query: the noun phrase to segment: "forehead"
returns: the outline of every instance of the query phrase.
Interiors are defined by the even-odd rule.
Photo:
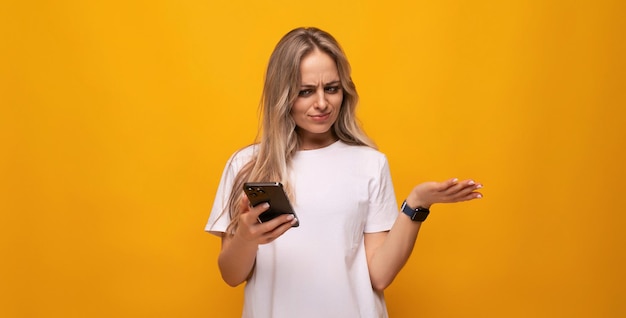
[[[301,79],[304,81],[317,79],[330,80],[339,80],[337,66],[333,58],[326,53],[319,50],[315,50],[303,58],[300,64]]]

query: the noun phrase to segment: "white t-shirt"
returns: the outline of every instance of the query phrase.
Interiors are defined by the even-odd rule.
[[[289,230],[273,242],[259,246],[254,273],[246,284],[243,317],[270,318],[345,317],[388,317],[382,293],[375,292],[371,286],[364,246],[364,234],[390,230],[398,215],[398,209],[386,156],[370,147],[348,145],[339,141],[327,147],[314,150],[298,151],[293,159],[290,180],[295,196],[293,204],[301,226]],[[235,175],[253,154],[255,147],[251,146],[234,154],[224,170],[209,220],[205,230],[214,233],[224,232],[230,220],[228,213],[222,213]]]

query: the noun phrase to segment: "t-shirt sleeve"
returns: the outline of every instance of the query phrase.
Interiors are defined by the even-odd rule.
[[[364,230],[365,234],[390,230],[398,216],[399,212],[387,159],[384,155],[378,167],[378,175],[370,181],[369,189],[370,193],[368,218]]]
[[[220,182],[218,186],[209,218],[204,230],[215,235],[221,236],[221,234],[225,232],[231,220],[229,211],[227,209],[228,199],[232,190],[234,179],[237,173],[235,168],[237,159],[235,153],[228,161],[223,171]]]

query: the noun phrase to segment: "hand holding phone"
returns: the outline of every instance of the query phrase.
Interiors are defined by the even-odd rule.
[[[258,219],[260,223],[266,222],[282,214],[293,214],[297,222],[291,226],[294,227],[298,227],[299,225],[296,214],[284,190],[283,185],[279,182],[251,182],[247,183],[244,183],[243,189],[252,206],[265,202],[269,203],[270,206],[268,210],[259,215]]]

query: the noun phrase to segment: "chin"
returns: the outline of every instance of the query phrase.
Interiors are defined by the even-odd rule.
[[[321,129],[316,129],[310,130],[312,133],[317,134],[327,134],[331,132],[332,128],[332,126],[329,127]]]
[[[312,135],[323,135],[327,134],[331,131],[331,127],[327,128],[312,127],[308,127],[306,128],[300,128],[299,130],[304,133]]]

